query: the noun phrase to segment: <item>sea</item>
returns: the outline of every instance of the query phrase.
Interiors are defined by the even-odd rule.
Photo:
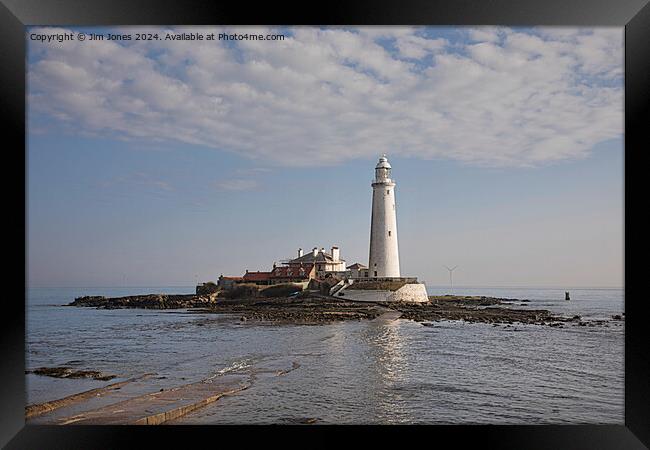
[[[187,310],[106,310],[65,306],[80,295],[122,296],[150,293],[192,293],[194,287],[28,288],[26,308],[26,368],[66,366],[81,370],[95,370],[118,377],[112,380],[62,379],[26,373],[27,404],[45,402],[147,373],[156,373],[147,390],[159,390],[234,373],[282,371],[282,376],[256,377],[248,389],[225,397],[174,422],[180,424],[285,424],[302,423],[335,424],[624,424],[624,320],[613,320],[611,316],[624,314],[624,289],[453,287],[454,295],[481,295],[530,300],[520,308],[545,309],[567,316],[581,315],[583,321],[606,320],[604,324],[590,327],[568,324],[562,328],[534,325],[499,325],[445,321],[428,326],[406,320],[347,321],[324,325],[275,325],[240,321],[238,316],[195,313]],[[447,295],[449,287],[427,286],[429,295]],[[564,300],[565,290],[570,292],[571,301]]]

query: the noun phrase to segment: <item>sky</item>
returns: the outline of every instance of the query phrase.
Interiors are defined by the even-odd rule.
[[[447,266],[456,266],[454,285],[476,286],[619,287],[623,285],[623,28],[383,27],[339,28],[182,27],[62,28],[28,28],[27,247],[29,286],[157,286],[188,285],[250,270],[269,270],[273,263],[295,256],[298,248],[339,246],[346,263],[367,263],[370,231],[371,181],[378,156],[386,152],[394,170],[401,272],[435,286],[448,284]],[[283,41],[35,41],[29,36],[81,31],[118,34],[191,32],[285,34]]]

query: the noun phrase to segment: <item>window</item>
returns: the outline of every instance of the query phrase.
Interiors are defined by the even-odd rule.
[[[376,278],[377,274],[377,271],[374,271],[374,275]]]
[[[391,236],[391,232],[389,229],[388,234],[389,238]]]
[[[388,195],[390,195],[390,190],[387,190],[386,193]]]

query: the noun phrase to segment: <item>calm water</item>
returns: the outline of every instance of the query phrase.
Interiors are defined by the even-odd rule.
[[[237,317],[193,314],[186,311],[100,310],[60,306],[83,294],[113,296],[155,292],[190,293],[193,288],[79,288],[31,289],[28,294],[27,317],[27,368],[64,365],[116,374],[120,379],[152,371],[158,374],[150,389],[176,386],[228,372],[245,372],[259,369],[292,370],[283,376],[258,377],[250,389],[223,399],[184,418],[180,423],[205,424],[228,423],[291,423],[304,418],[317,418],[320,423],[480,423],[509,424],[534,423],[624,423],[624,322],[610,320],[606,326],[552,328],[532,325],[500,326],[442,321],[429,328],[406,320],[339,323],[321,326],[272,326],[238,322]],[[580,314],[584,319],[608,319],[624,311],[622,289],[570,289],[572,301],[564,302],[564,289],[454,288],[454,294],[487,295],[532,300],[525,308],[542,308],[566,315]],[[117,381],[65,380],[27,374],[28,403],[41,402]],[[448,293],[447,288],[428,287],[429,295]]]

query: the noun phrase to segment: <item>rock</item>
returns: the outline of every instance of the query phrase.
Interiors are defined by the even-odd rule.
[[[612,319],[617,320],[622,320],[622,316],[620,315],[614,315],[613,314]]]
[[[207,295],[199,296],[192,294],[177,294],[173,295],[163,294],[148,294],[132,296],[111,298],[107,298],[102,296],[88,296],[76,298],[69,306],[94,307],[104,309],[132,308],[153,309],[178,309],[191,308],[200,306],[204,307],[213,305],[216,301],[216,297]]]
[[[237,314],[240,322],[253,321],[261,321],[277,323],[296,323],[308,325],[323,324],[339,321],[372,319],[390,310],[399,312],[402,319],[413,320],[429,327],[442,320],[464,321],[468,323],[507,324],[514,323],[548,325],[557,322],[581,321],[579,316],[569,319],[553,316],[546,310],[515,308],[510,299],[505,299],[482,296],[431,296],[429,302],[416,303],[402,302],[387,302],[365,303],[348,301],[344,298],[337,298],[306,292],[304,296],[294,298],[253,296],[237,298],[198,296],[194,294],[178,295],[156,294],[111,298],[92,296],[76,298],[72,305],[111,309],[120,308],[167,309],[180,308],[194,308],[198,313]],[[200,322],[199,326],[207,326],[210,322]]]
[[[204,295],[208,296],[211,294],[217,293],[220,289],[219,289],[218,285],[213,282],[207,282],[196,286],[196,294],[199,295]]]
[[[319,421],[321,419],[316,418],[304,417],[301,417],[297,418],[289,418],[285,419],[287,423],[294,424],[313,424]]]
[[[69,367],[62,366],[60,367],[54,367],[50,368],[46,367],[42,367],[29,371],[25,371],[25,373],[32,373],[37,375],[48,376],[58,378],[68,378],[72,379],[85,378],[90,378],[102,381],[107,381],[115,378],[115,375],[105,375],[98,371],[88,370],[74,370]]]

